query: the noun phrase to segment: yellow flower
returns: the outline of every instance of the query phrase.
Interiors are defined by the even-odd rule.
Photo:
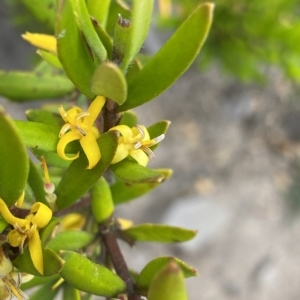
[[[52,215],[52,211],[45,205],[43,203],[37,202],[33,204],[28,215],[23,219],[13,216],[3,200],[0,197],[0,212],[5,221],[12,225],[14,229],[13,229],[8,233],[7,238],[9,244],[14,247],[19,247],[20,253],[23,253],[23,249],[28,243],[30,255],[33,263],[36,269],[43,275],[44,270],[43,259],[42,246],[39,234],[39,230],[47,225],[51,219]]]
[[[13,266],[10,260],[6,257],[2,248],[0,248],[0,299],[6,299],[10,300],[12,298],[13,294],[18,300],[29,299],[29,297],[23,293],[19,287],[20,287],[22,279],[22,277],[21,273],[19,273],[13,272]]]
[[[86,112],[82,111],[82,109],[78,107],[74,107],[65,112],[62,106],[59,107],[59,111],[63,119],[66,123],[62,128],[59,134],[60,140],[57,146],[57,152],[59,156],[63,159],[68,160],[73,160],[79,157],[79,153],[71,157],[66,156],[65,151],[66,146],[71,142],[78,139],[85,153],[89,163],[87,169],[91,169],[100,161],[101,155],[99,147],[96,140],[99,136],[99,132],[97,128],[93,124],[98,116],[102,108],[105,103],[105,97],[101,96],[97,96],[91,104]]]
[[[56,54],[56,48],[57,46],[56,39],[54,36],[43,34],[37,34],[26,32],[25,34],[21,35],[23,39],[27,41],[38,48],[46,50],[54,54]]]
[[[160,142],[164,139],[165,135],[163,134],[151,140],[148,132],[146,128],[142,125],[136,125],[135,127],[131,128],[125,125],[117,125],[109,130],[115,130],[120,132],[121,136],[118,142],[118,147],[115,155],[112,161],[112,165],[119,162],[128,156],[133,157],[140,165],[145,166],[147,165],[150,156],[152,160],[156,157],[150,147]]]

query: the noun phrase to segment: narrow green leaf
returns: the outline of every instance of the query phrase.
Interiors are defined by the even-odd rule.
[[[160,182],[164,179],[163,175],[155,171],[142,166],[135,161],[133,161],[129,159],[125,159],[120,162],[116,164],[111,165],[111,167],[113,171],[116,176],[117,177],[127,183],[131,183],[132,184],[136,183],[155,182]]]
[[[28,121],[41,123],[49,125],[54,126],[60,127],[64,125],[64,122],[61,116],[57,113],[53,113],[49,111],[42,109],[31,109],[24,112],[26,113],[26,117]]]
[[[8,223],[1,217],[0,218],[0,232],[4,232],[2,231],[7,227]]]
[[[45,61],[53,67],[60,69],[64,69],[63,68],[57,56],[47,51],[46,51],[39,49],[37,52]]]
[[[195,230],[191,230],[183,228],[177,227],[161,224],[142,224],[133,226],[128,229],[122,231],[131,238],[138,241],[152,242],[171,243],[183,242],[193,239],[198,232]]]
[[[39,299],[47,300],[51,300],[55,299],[56,294],[58,293],[59,289],[54,289],[53,291],[52,286],[53,286],[55,282],[51,281],[49,281],[42,285],[41,286],[41,287],[31,295],[30,296],[30,300],[41,300]]]
[[[107,52],[107,56],[108,60],[112,60],[112,55],[113,43],[111,38],[107,32],[105,30],[96,20],[92,18],[91,20],[92,20],[94,28],[98,36],[105,48]],[[101,2],[96,2],[99,3]]]
[[[70,1],[63,0],[59,0],[58,5],[58,9],[56,29],[57,45],[58,57],[66,73],[75,86],[90,99],[94,99],[94,95],[90,90],[90,82],[95,69],[95,65],[87,49],[77,25],[75,16]]]
[[[63,168],[65,169],[69,167],[71,163],[71,161],[60,158],[57,153],[53,152],[46,152],[41,150],[35,149],[31,149],[32,153],[36,156],[35,157],[41,160],[41,157],[44,156],[48,166]],[[78,150],[80,149],[78,145]],[[75,151],[74,153],[76,153]]]
[[[62,257],[65,261],[64,266],[61,272],[61,276],[69,283],[75,288],[85,292],[90,293],[101,296],[107,297],[111,297],[115,296],[119,293],[125,291],[126,287],[125,283],[114,273],[108,269],[100,265],[96,264],[92,262],[87,258],[77,253],[69,251],[67,251],[62,254]]]
[[[74,287],[69,284],[65,283],[63,286],[63,299],[66,300],[81,300],[81,298],[79,290],[75,289]]]
[[[120,125],[126,125],[131,128],[135,126],[138,122],[138,118],[135,112],[131,111],[127,111],[122,114],[122,118],[120,122]]]
[[[142,104],[149,101],[160,94],[170,86],[184,73],[194,60],[198,54],[208,34],[212,21],[212,17],[214,5],[211,3],[204,3],[197,7],[190,17],[183,23],[166,43],[141,71],[137,75],[129,84],[128,89],[128,97],[125,103],[120,107],[120,111],[124,111]]]
[[[57,273],[56,275],[44,277],[35,276],[34,278],[27,282],[22,283],[21,288],[21,290],[26,290],[39,285],[43,285],[48,282],[50,284],[51,281],[51,287],[60,277]]]
[[[171,262],[161,269],[156,275],[151,283],[147,297],[148,300],[188,300],[188,298],[183,275],[180,267],[175,262]]]
[[[142,183],[134,184],[130,184],[126,183],[121,180],[116,180],[115,184],[111,186],[111,191],[114,203],[118,204],[130,201],[152,191],[152,190],[160,185],[160,183],[158,182]],[[160,170],[156,169],[155,171],[163,175],[164,176],[164,180],[168,179],[171,175],[172,174],[172,170],[164,169]]]
[[[132,9],[132,14],[131,23],[129,29],[130,32],[129,37],[121,66],[120,68],[125,71],[131,62],[135,57],[139,51],[144,42],[148,32],[150,24],[152,14],[153,6],[153,0],[133,0]]]
[[[111,131],[104,134],[98,139],[98,143],[100,148],[101,158],[98,164],[94,168],[90,170],[86,169],[87,165],[88,165],[86,157],[81,153],[79,158],[72,162],[70,166],[66,171],[59,185],[56,190],[57,198],[57,204],[60,209],[64,208],[72,204],[76,201],[88,191],[92,188],[92,187],[103,174],[110,164],[114,156],[118,143],[118,138],[115,132]]]
[[[31,188],[34,195],[35,199],[37,202],[41,202],[47,205],[48,207],[48,203],[45,198],[46,194],[44,190],[44,183],[43,179],[40,174],[35,164],[30,160],[30,169],[28,177],[28,183]]]
[[[32,122],[20,121],[16,120],[15,123],[17,126],[20,134],[28,147],[41,150],[48,151],[56,152],[56,147],[59,140],[59,134],[60,128],[55,126],[48,125],[40,123]]]
[[[42,242],[42,245],[45,246],[49,239],[50,240],[52,237],[52,235],[55,230],[60,222],[61,222],[61,220],[60,218],[52,217],[51,221],[43,228],[41,229],[39,233],[40,233],[40,237]]]
[[[120,105],[124,103],[126,99],[127,95],[127,85],[126,80],[121,70],[114,63],[108,62],[109,63],[104,63],[98,66],[92,78],[91,85],[91,91],[95,94],[104,96],[114,101]]]
[[[53,250],[49,249],[43,249],[44,272],[44,276],[51,276],[60,272],[62,268],[63,264],[62,260]],[[28,247],[26,247],[23,254],[18,255],[18,256],[13,262],[13,264],[23,272],[37,276],[41,276],[41,275],[35,268],[32,262]]]
[[[95,30],[91,20],[89,12],[87,8],[85,0],[70,0],[73,9],[78,21],[80,28],[84,35],[85,39],[93,53],[97,58],[100,62],[101,62],[105,61],[107,57],[107,53],[105,48],[98,36]]]
[[[137,75],[141,70],[142,68],[142,64],[140,60],[136,58],[133,61],[129,66],[127,70],[126,77],[126,79],[127,83],[131,82]]]
[[[42,0],[44,1],[36,0],[21,0],[21,1],[27,8],[37,20],[46,25],[49,29],[53,30],[55,21],[56,1],[57,0]]]
[[[147,290],[156,274],[164,267],[170,263],[170,262],[175,261],[176,263],[180,268],[182,272],[184,277],[187,278],[195,276],[198,276],[198,273],[196,269],[179,259],[175,257],[167,256],[162,256],[164,257],[159,257],[152,260],[143,268],[138,277],[136,281],[136,286],[140,289]]]
[[[171,122],[166,120],[162,120],[162,121],[156,123],[147,128],[147,130],[149,134],[151,139],[153,139],[161,135],[162,134],[166,134],[167,131],[171,123]],[[153,150],[157,148],[160,143],[157,144],[151,147],[151,150]]]
[[[95,218],[98,223],[102,223],[106,221],[113,214],[114,210],[114,204],[109,184],[107,182],[103,177],[101,177],[98,182],[94,185],[91,191],[91,207],[93,214]]]
[[[78,250],[83,248],[90,244],[93,240],[94,239],[94,235],[90,233],[83,231],[71,230],[73,231],[64,231],[58,234],[52,239],[47,243],[47,247],[51,249],[56,252],[58,252],[61,250]]]
[[[13,121],[0,105],[0,196],[10,208],[18,199],[24,190],[29,172],[29,161],[25,145]]]
[[[87,7],[90,15],[96,19],[103,28],[105,28],[107,20],[109,9],[109,5],[110,7],[111,0],[105,0],[99,1],[91,0],[87,0]]]
[[[129,7],[126,2],[125,2],[122,0],[113,0],[110,5],[108,18],[107,21],[107,25],[106,27],[109,34],[113,35],[113,34],[117,20],[118,20],[118,15],[120,15],[124,18],[128,19],[129,21],[131,18],[131,12]]]
[[[66,95],[71,93],[74,89],[74,87],[70,80],[64,76],[58,75],[53,75],[16,71],[0,71],[0,94],[8,98],[13,101],[20,102],[31,100],[37,100],[50,99],[62,97]]]

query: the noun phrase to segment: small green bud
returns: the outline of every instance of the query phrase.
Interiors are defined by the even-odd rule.
[[[184,277],[180,267],[174,262],[176,261],[172,261],[160,270],[155,276],[150,286],[148,294],[148,300],[188,300],[188,298],[184,281]]]

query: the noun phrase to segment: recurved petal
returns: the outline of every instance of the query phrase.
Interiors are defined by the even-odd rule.
[[[52,210],[44,204],[40,202],[35,202],[31,208],[30,212],[35,215],[31,218],[31,220],[32,223],[37,225],[38,228],[42,228],[46,226],[48,224],[52,217]]]
[[[92,102],[89,107],[88,110],[89,116],[85,117],[84,122],[87,125],[85,126],[91,127],[95,121],[102,109],[105,103],[106,99],[105,97],[101,96],[97,96]]]
[[[61,137],[57,145],[57,152],[59,156],[63,159],[68,160],[73,160],[79,157],[79,152],[75,155],[71,157],[66,156],[65,151],[66,146],[71,142],[75,140],[79,140],[81,137],[81,135],[76,131],[72,131],[74,130],[67,132],[66,134]]]
[[[12,225],[14,225],[16,222],[20,227],[24,227],[28,222],[27,220],[18,218],[12,215],[5,202],[0,198],[0,212],[2,216],[5,220],[7,222]]]
[[[122,144],[119,144],[117,148],[116,153],[111,163],[112,164],[113,164],[117,163],[126,158],[129,154],[129,152],[126,146],[127,145],[120,143]]]
[[[116,126],[111,128],[110,131],[113,130],[119,131],[123,137],[125,142],[128,142],[132,137],[132,132],[131,128],[127,127],[129,126],[123,125],[118,125]]]
[[[101,155],[100,150],[94,135],[90,132],[87,132],[86,136],[85,136],[80,139],[80,143],[82,147],[82,148],[85,153],[89,163],[87,167],[87,169],[92,169],[99,161],[101,157]]]
[[[42,246],[38,231],[37,232],[37,228],[34,228],[33,231],[33,235],[30,237],[28,245],[30,254],[34,267],[38,270],[40,274],[43,274],[44,273],[43,254],[42,250]]]
[[[143,150],[139,149],[135,150],[132,150],[130,153],[130,154],[140,165],[145,166],[148,164],[149,159],[147,155],[147,154],[144,153]]]
[[[41,34],[36,34],[28,32],[26,32],[26,33],[22,35],[22,38],[29,42],[31,44],[39,48],[46,50],[55,54],[56,54],[57,45],[55,37],[51,35]]]

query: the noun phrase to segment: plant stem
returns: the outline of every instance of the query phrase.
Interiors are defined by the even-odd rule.
[[[120,115],[117,110],[117,104],[113,101],[111,99],[107,98],[105,107],[104,112],[104,132],[107,132],[108,130],[116,125],[120,119]]]
[[[141,300],[140,296],[136,294],[133,280],[129,271],[126,263],[122,254],[115,235],[114,231],[108,227],[104,225],[100,229],[103,239],[103,240],[111,260],[116,272],[124,281],[126,283],[128,295],[128,300]]]

